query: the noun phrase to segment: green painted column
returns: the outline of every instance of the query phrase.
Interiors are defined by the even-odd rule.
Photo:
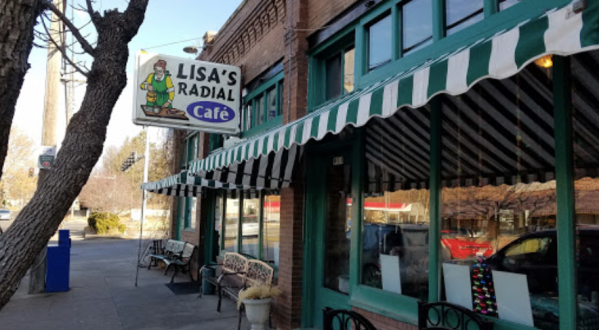
[[[444,0],[432,0],[433,20],[433,41],[438,41],[444,38],[445,34],[444,27],[445,29],[445,11]]]
[[[365,30],[364,26],[357,26],[355,34],[355,42],[354,75],[357,84],[360,78],[367,73],[368,51],[367,34]]]
[[[498,0],[484,0],[484,17],[487,18],[497,13],[498,11]]]
[[[402,32],[401,26],[402,22],[401,15],[401,11],[399,10],[397,5],[393,5],[391,10],[392,20],[392,39],[393,43],[392,52],[392,60],[394,61],[398,59],[402,56],[402,35],[401,30]]]
[[[351,208],[352,220],[351,240],[350,263],[350,295],[361,282],[361,264],[363,215],[362,212],[364,183],[365,161],[365,149],[364,128],[358,128],[355,133],[356,137],[356,143],[352,153],[352,204]]]
[[[440,298],[440,265],[441,263],[439,258],[441,254],[440,232],[441,210],[441,173],[442,151],[442,110],[440,97],[436,97],[431,100],[430,139],[430,212],[429,239],[429,302],[437,302]]]
[[[554,91],[554,107],[556,164],[557,196],[557,233],[558,255],[558,272],[560,329],[576,329],[577,306],[576,293],[575,232],[573,164],[571,94],[570,59],[554,55],[553,83]]]

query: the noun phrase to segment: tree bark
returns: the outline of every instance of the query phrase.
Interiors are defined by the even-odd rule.
[[[0,180],[2,176],[2,170],[8,150],[8,141],[16,104],[26,73],[30,66],[27,61],[33,44],[33,33],[36,20],[41,11],[41,0],[2,0],[0,4]]]
[[[9,229],[0,238],[0,309],[7,303],[35,258],[46,245],[48,241],[56,231],[72,203],[78,195],[88,179],[93,168],[101,155],[112,110],[127,82],[126,67],[129,55],[128,44],[136,34],[144,19],[148,0],[131,0],[125,12],[121,13],[115,10],[105,12],[103,17],[95,14],[95,24],[98,34],[97,46],[95,50],[95,58],[89,74],[87,89],[80,109],[73,117],[68,126],[62,146],[48,176],[40,186],[28,205],[22,210]]]

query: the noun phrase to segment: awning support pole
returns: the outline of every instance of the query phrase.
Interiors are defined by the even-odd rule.
[[[140,231],[138,253],[138,258],[136,268],[135,286],[138,287],[138,282],[139,268],[141,267],[142,257],[142,249],[143,231],[143,227],[145,219],[146,199],[147,192],[144,188],[142,191],[142,203],[140,225]],[[145,136],[144,166],[143,177],[143,182],[144,184],[148,182],[148,171],[150,154],[149,149],[149,130],[147,126],[144,126]]]

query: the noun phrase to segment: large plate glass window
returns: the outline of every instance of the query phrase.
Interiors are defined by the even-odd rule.
[[[366,193],[364,197],[363,211],[361,271],[362,284],[394,293],[413,297],[424,301],[428,300],[429,230],[429,140],[430,112],[428,106],[417,109],[405,109],[386,119],[373,118],[366,128]]]
[[[222,236],[222,230],[223,226],[222,222],[223,208],[223,196],[221,192],[217,192],[216,194],[214,208],[214,216],[213,239],[212,244],[213,242],[212,251],[213,255],[212,256],[212,261],[216,261],[216,256],[219,255],[222,248],[221,244]]]
[[[280,196],[274,195],[265,195],[263,205],[263,218],[262,241],[263,250],[262,253],[262,259],[270,264],[279,265],[279,251],[280,229]]]
[[[225,217],[225,222],[224,231],[225,229],[224,245],[223,249],[228,252],[237,252],[237,245],[239,230],[239,198],[226,198]]]
[[[517,75],[503,80],[487,79],[480,82],[463,95],[442,97],[443,128],[442,133],[442,183],[441,240],[445,299],[486,315],[542,329],[553,329],[559,322],[558,306],[556,216],[555,150],[553,108],[552,71],[530,64]]]
[[[404,56],[416,50],[431,44],[432,42],[432,17],[433,13],[432,8],[432,0],[413,0],[406,3],[401,7],[402,23],[402,52]]]
[[[242,226],[241,230],[242,240],[242,253],[255,257],[259,256],[260,217],[260,198],[244,198],[243,203]]]
[[[480,21],[484,18],[483,5],[484,7],[484,0],[445,0],[445,12],[446,34],[450,35],[476,23]]]
[[[599,134],[599,99],[597,95],[595,86],[599,83],[599,51],[593,51],[576,55],[571,57],[572,79],[572,101],[573,135],[574,173],[576,236],[576,244],[575,256],[577,271],[578,329],[599,329]]]
[[[392,47],[393,43],[392,36],[392,22],[391,15],[387,15],[374,23],[368,27],[368,43],[369,47],[368,58],[368,69],[373,70],[391,61],[392,57]]]

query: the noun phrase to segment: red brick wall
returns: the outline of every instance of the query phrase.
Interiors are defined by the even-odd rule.
[[[308,0],[308,18],[309,16],[308,25],[308,29],[317,29],[327,24],[334,18],[343,12],[347,8],[353,4],[359,1],[359,0]]]

